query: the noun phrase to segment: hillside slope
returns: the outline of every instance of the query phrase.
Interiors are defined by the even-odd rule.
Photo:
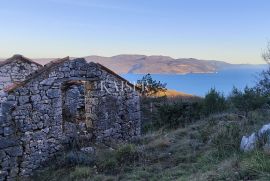
[[[252,153],[243,153],[237,150],[241,133],[239,133],[239,129],[245,129],[244,123],[248,119],[235,114],[220,114],[196,122],[183,128],[168,131],[164,130],[149,133],[135,140],[130,144],[117,146],[114,148],[98,147],[94,154],[85,154],[78,150],[73,150],[56,160],[48,167],[37,172],[31,180],[37,180],[44,181],[51,180],[53,181],[94,180],[92,181],[107,180],[117,181],[122,180],[162,180],[167,181],[174,180],[193,181],[238,180],[269,180],[270,176],[270,159],[269,155],[259,151]],[[267,120],[268,115],[262,120]],[[257,123],[258,126],[264,123]]]

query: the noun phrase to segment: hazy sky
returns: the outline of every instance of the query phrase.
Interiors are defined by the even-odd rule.
[[[54,57],[95,55],[110,56],[120,54],[166,55],[176,58],[192,58],[223,60],[233,63],[263,63],[261,54],[270,38],[270,0],[264,0],[142,0],[0,0],[0,57],[9,57],[15,54],[22,54],[27,57]]]

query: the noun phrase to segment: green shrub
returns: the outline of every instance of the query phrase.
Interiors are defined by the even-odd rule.
[[[157,116],[157,118],[154,123],[153,121],[153,125],[155,128],[159,128],[163,127],[168,128],[173,128],[184,127],[188,124],[189,124],[195,120],[200,118],[201,107],[199,103],[197,102],[190,103],[186,102],[178,102],[170,104],[165,104],[161,105],[158,109]]]
[[[215,113],[217,113],[225,111],[228,107],[226,101],[226,100],[223,94],[217,91],[213,88],[211,88],[209,92],[206,95],[204,101],[203,108],[203,112],[205,115],[209,115]]]
[[[149,97],[142,97],[141,102],[142,120],[142,132],[146,133],[147,132],[155,130],[154,123],[157,120],[158,116],[158,107],[159,107],[168,101],[166,97],[155,97],[157,98]]]
[[[259,77],[259,81],[258,81],[256,86],[255,87],[264,95],[269,95],[270,91],[270,67],[268,67],[268,69],[261,72],[261,73]]]
[[[237,89],[238,88],[233,88],[232,92],[228,99],[231,104],[237,109],[245,113],[246,116],[249,111],[252,111],[262,107],[263,105],[267,104],[268,100],[268,97],[261,94],[259,90],[254,88],[250,88],[246,87],[243,92]]]

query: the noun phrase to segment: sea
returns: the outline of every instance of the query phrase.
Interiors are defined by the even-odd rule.
[[[266,64],[261,66],[257,66],[245,68],[237,68],[222,70],[218,72],[212,73],[200,73],[178,74],[151,74],[152,78],[161,82],[167,84],[167,88],[194,95],[200,96],[204,97],[211,88],[214,88],[226,96],[230,95],[233,87],[243,90],[246,86],[250,87],[255,86],[259,79],[260,79],[260,75],[263,70],[267,69]],[[144,76],[144,74],[124,74],[120,75],[132,83],[136,82]]]

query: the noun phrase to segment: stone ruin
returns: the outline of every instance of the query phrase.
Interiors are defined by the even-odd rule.
[[[140,135],[140,113],[139,94],[136,90],[136,87],[129,83],[124,79],[107,68],[97,63],[87,63],[84,59],[80,58],[71,60],[67,57],[53,61],[43,66],[28,59],[20,55],[16,55],[0,64],[0,74],[1,78],[0,83],[0,180],[14,180],[18,178],[30,176],[34,170],[40,167],[45,163],[52,159],[60,152],[66,149],[71,142],[75,140],[79,140],[85,143],[101,143],[107,145],[121,142],[125,142],[135,137]]]

